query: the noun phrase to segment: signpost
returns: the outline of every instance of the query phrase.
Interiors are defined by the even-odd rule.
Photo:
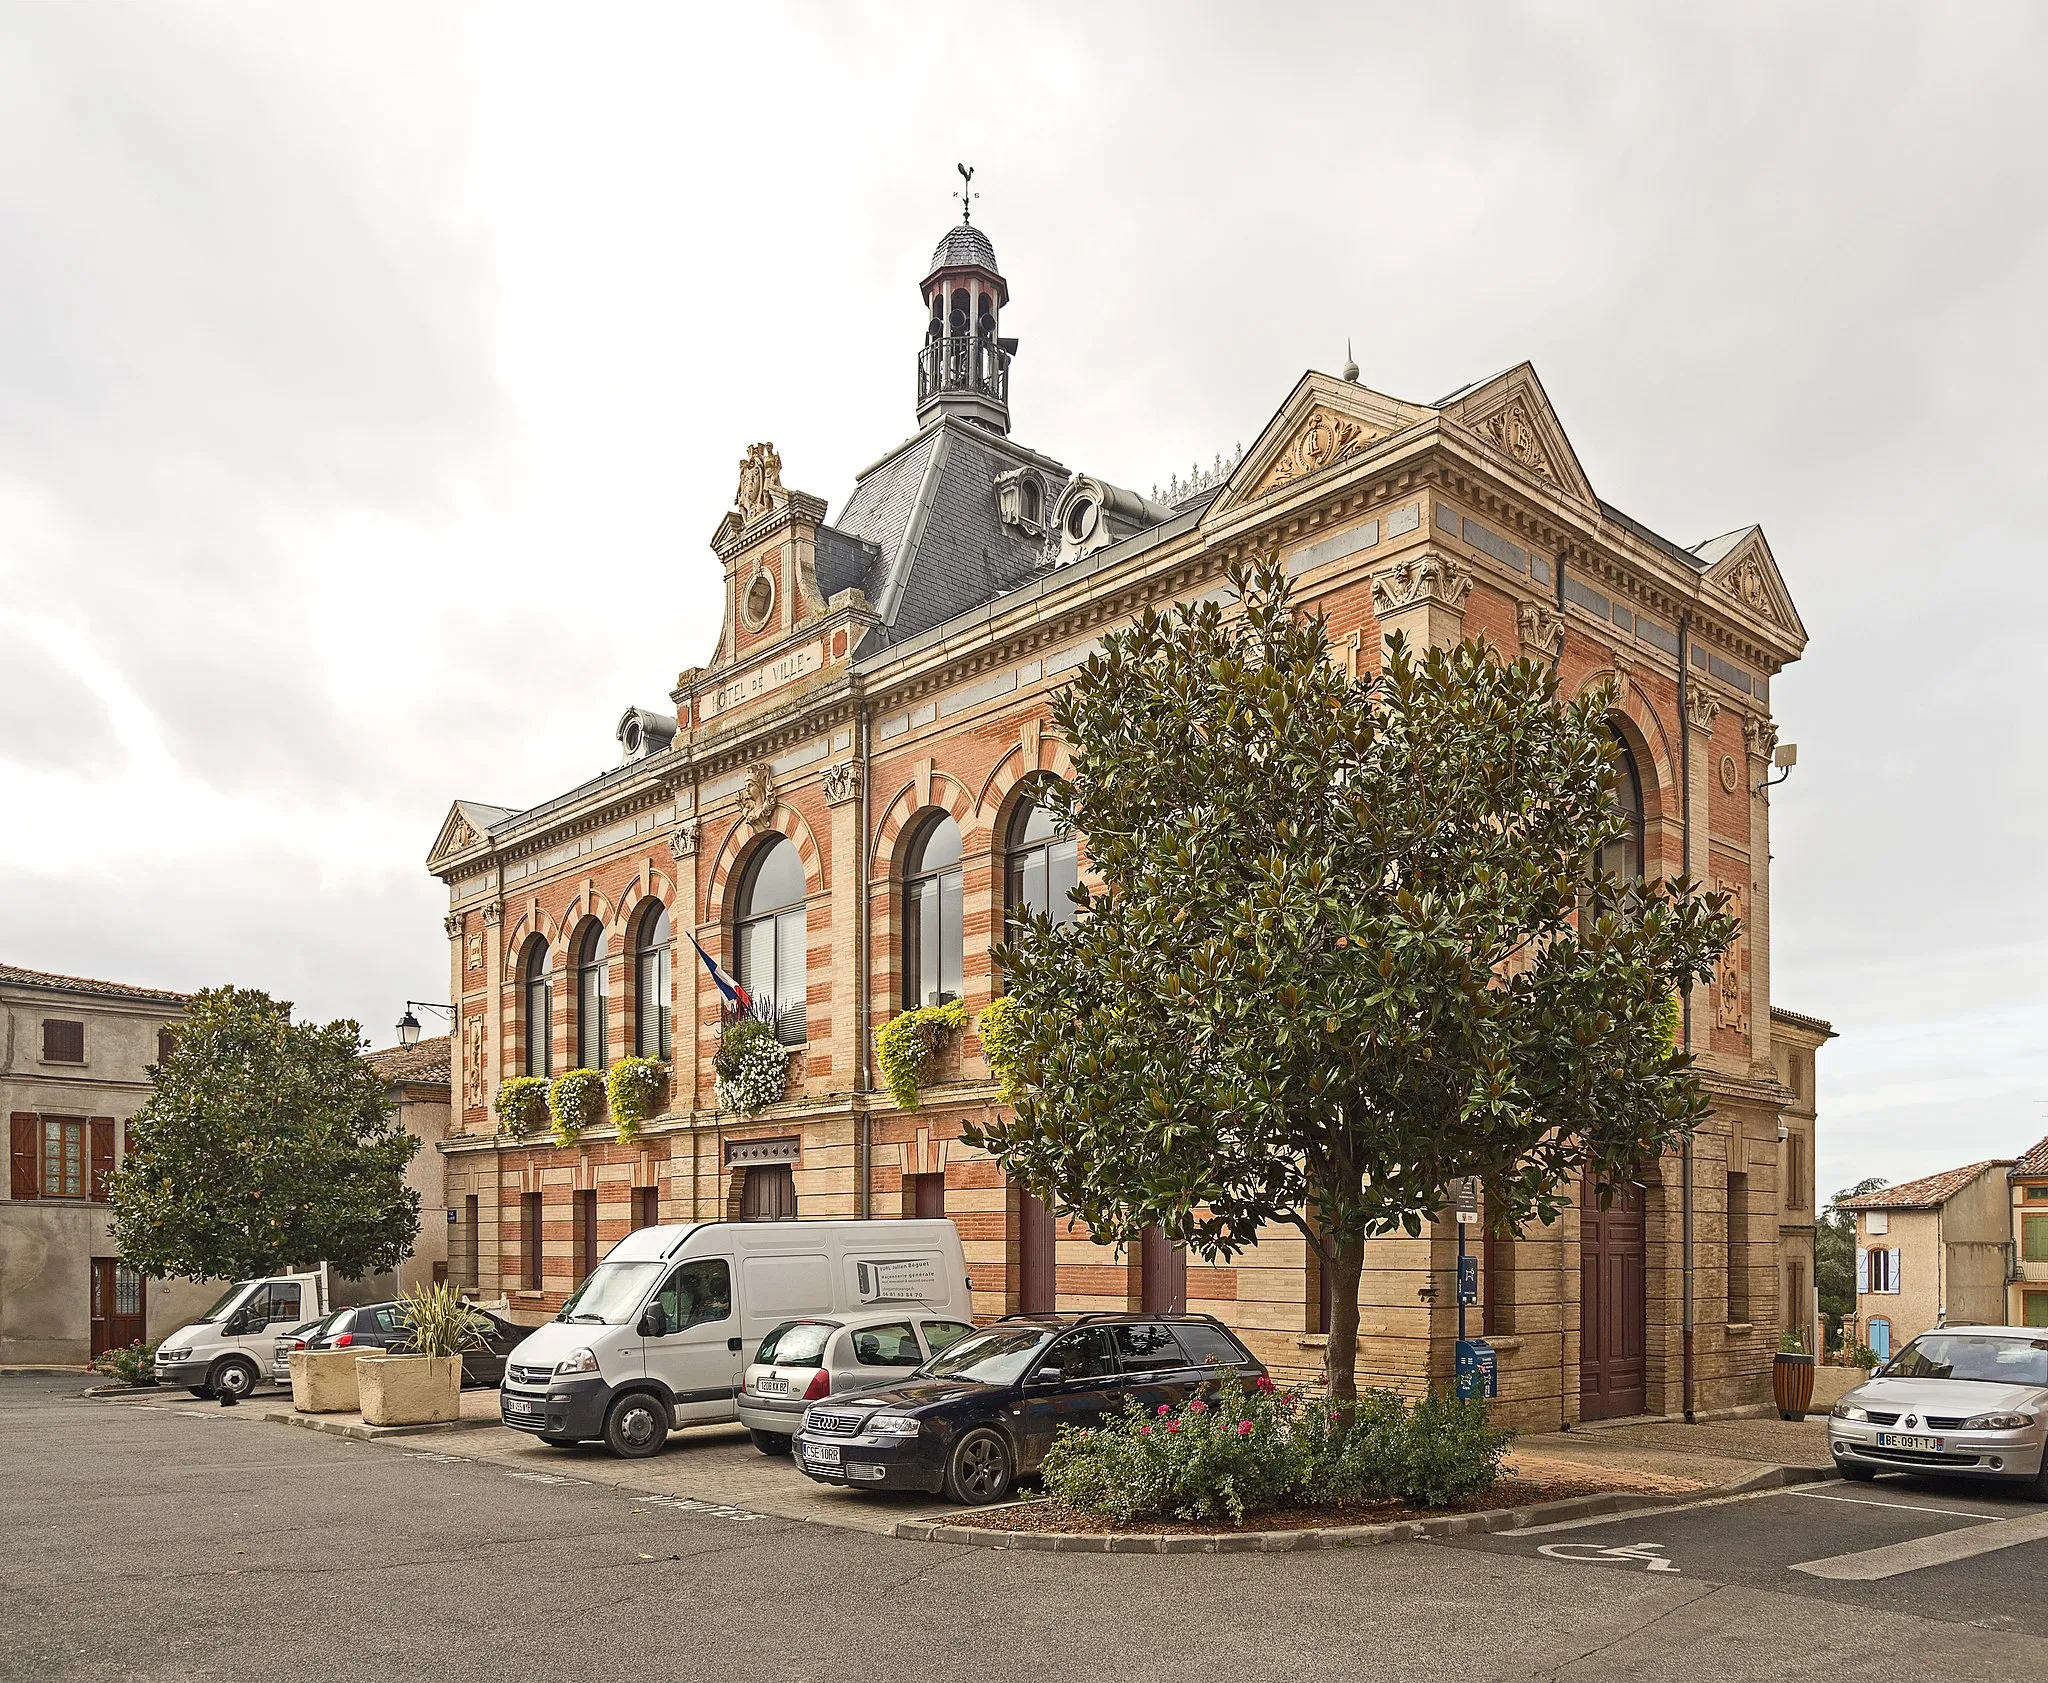
[[[1452,1183],[1453,1205],[1457,1227],[1457,1301],[1456,1392],[1462,1398],[1481,1396],[1492,1399],[1497,1393],[1496,1355],[1487,1340],[1467,1338],[1467,1306],[1478,1301],[1478,1259],[1466,1250],[1466,1228],[1479,1222],[1479,1186],[1477,1177],[1467,1176]]]

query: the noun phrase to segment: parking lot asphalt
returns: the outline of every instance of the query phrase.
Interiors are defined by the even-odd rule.
[[[289,1683],[366,1680],[639,1679],[796,1683],[894,1678],[1082,1683],[1230,1674],[1234,1679],[1625,1679],[1702,1683],[1855,1675],[1998,1681],[2048,1676],[2048,1642],[2028,1629],[1972,1624],[1986,1598],[1976,1590],[1923,1612],[1895,1605],[1889,1581],[1851,1590],[1703,1575],[1710,1557],[1678,1530],[1711,1509],[1661,1514],[1639,1536],[1666,1541],[1679,1570],[1590,1566],[1532,1552],[1411,1544],[1295,1555],[1079,1556],[920,1544],[460,1457],[404,1439],[364,1443],[271,1424],[181,1398],[146,1407],[83,1399],[78,1376],[0,1374],[0,1679],[58,1683]],[[1807,1503],[1771,1523],[1810,1529],[1824,1549],[1846,1532],[1822,1504]],[[1849,1540],[1903,1536],[1920,1522],[1882,1516]],[[1936,1569],[1974,1578],[1995,1555]],[[1583,1531],[1500,1540],[1522,1545],[1589,1535]]]

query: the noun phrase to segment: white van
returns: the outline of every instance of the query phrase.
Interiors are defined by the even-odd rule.
[[[941,1219],[698,1223],[641,1228],[620,1241],[572,1294],[555,1320],[537,1330],[510,1353],[500,1394],[502,1423],[558,1446],[600,1438],[619,1456],[651,1456],[676,1426],[734,1420],[747,1351],[786,1318],[900,1304],[971,1317],[971,1292],[958,1230]]]
[[[236,1400],[246,1397],[262,1378],[270,1373],[277,1336],[328,1310],[326,1281],[318,1272],[242,1281],[230,1288],[206,1314],[161,1340],[154,1357],[154,1375],[159,1384],[184,1386],[203,1399],[217,1394]]]

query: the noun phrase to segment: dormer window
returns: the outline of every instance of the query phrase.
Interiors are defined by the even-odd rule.
[[[1000,519],[1004,524],[1032,537],[1044,537],[1047,493],[1043,480],[1036,470],[1028,467],[1019,467],[998,475],[995,481]]]

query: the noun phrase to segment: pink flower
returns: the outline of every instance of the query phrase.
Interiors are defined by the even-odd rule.
[[[1198,1397],[1190,1402],[1189,1407],[1192,1413],[1199,1414],[1207,1412],[1208,1405]]]
[[[1173,1421],[1168,1424],[1166,1429],[1169,1434],[1176,1434],[1181,1430],[1180,1422]]]
[[[1170,1406],[1166,1404],[1160,1404],[1157,1409],[1157,1416],[1164,1417],[1170,1414]]]
[[[1253,1429],[1252,1423],[1247,1420],[1240,1420],[1237,1426],[1237,1433],[1241,1436],[1249,1435]]]
[[[1261,1375],[1256,1382],[1255,1389],[1262,1393],[1271,1393],[1275,1388],[1274,1383],[1269,1376]]]
[[[1147,1424],[1141,1424],[1138,1429],[1140,1435],[1151,1435],[1153,1428],[1149,1423]]]

